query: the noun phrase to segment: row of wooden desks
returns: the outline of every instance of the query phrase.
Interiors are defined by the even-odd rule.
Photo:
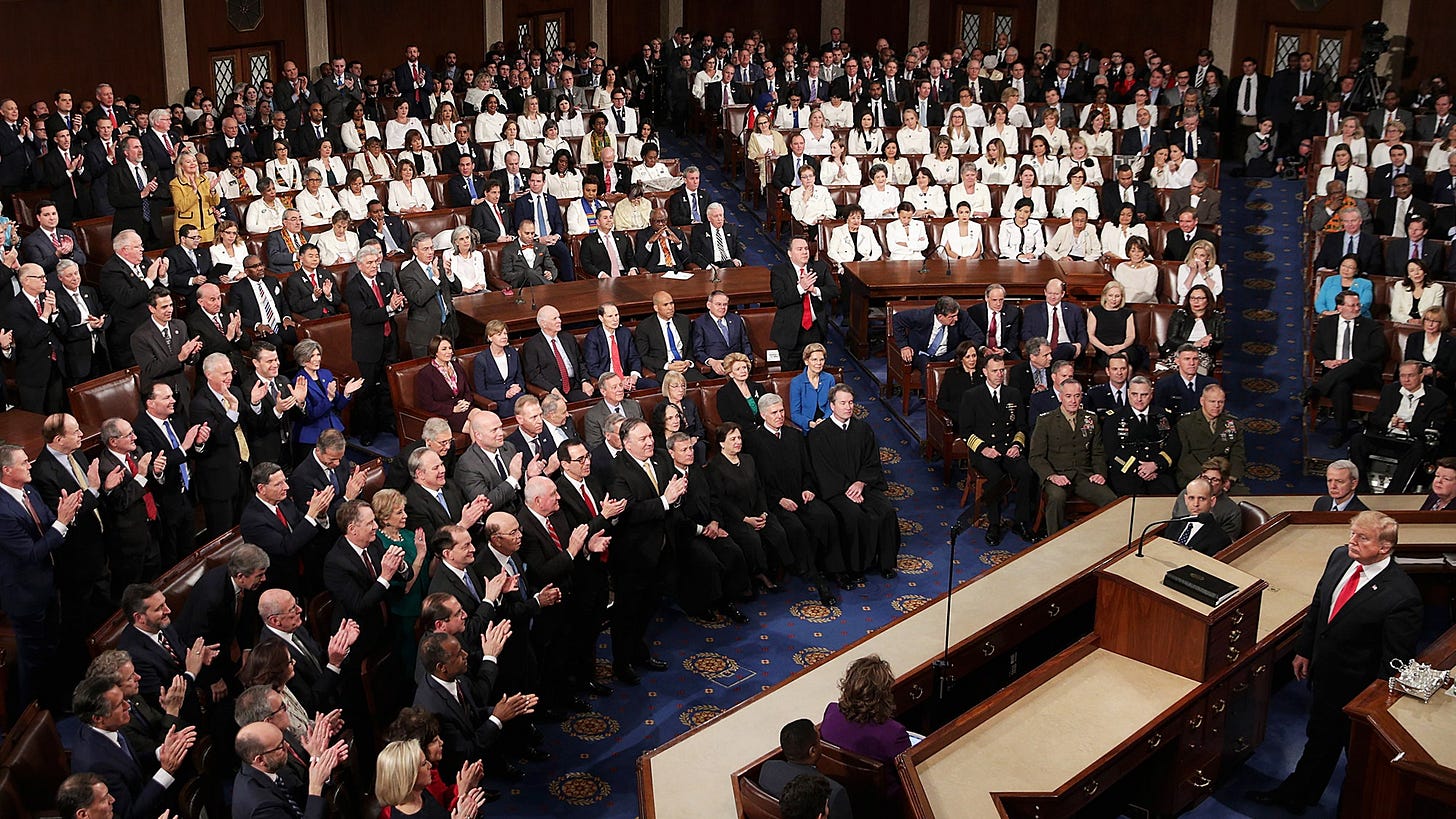
[[[38,456],[46,444],[41,428],[46,416],[40,414],[16,408],[0,412],[0,442],[22,446],[31,460]],[[82,426],[83,437],[82,448],[89,449],[99,441],[99,430]]]
[[[514,297],[492,292],[460,296],[454,300],[464,334],[473,340],[481,337],[486,321],[503,320],[512,333],[535,330],[537,308],[550,304],[561,311],[564,326],[595,323],[599,305],[608,302],[616,304],[625,320],[652,313],[652,296],[659,291],[671,293],[679,311],[701,312],[709,294],[718,288],[727,292],[734,306],[772,302],[768,267],[743,267],[720,271],[722,281],[714,282],[708,270],[693,271],[686,279],[669,278],[655,274],[621,277],[614,279],[584,279],[519,290]]]
[[[1041,299],[1047,280],[1060,277],[1067,283],[1068,297],[1083,303],[1095,303],[1109,277],[1101,263],[1091,261],[1051,260],[1043,258],[1026,264],[1010,260],[981,260],[950,263],[940,259],[931,259],[923,264],[917,261],[846,262],[841,275],[841,298],[844,302],[847,322],[846,343],[851,353],[862,360],[870,354],[869,319],[870,310],[892,300],[923,298],[930,300],[946,294],[964,300],[980,300],[987,286],[998,283],[1004,286],[1010,299]]]

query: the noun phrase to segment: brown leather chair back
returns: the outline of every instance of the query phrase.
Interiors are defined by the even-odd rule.
[[[98,269],[114,255],[111,242],[112,238],[112,217],[107,216],[74,221],[72,228],[77,237],[77,243],[85,253],[88,259],[88,265],[95,265]]]
[[[879,761],[824,741],[821,744],[816,766],[821,773],[843,785],[848,792],[854,811],[857,815],[874,816],[888,815],[892,812],[884,794],[889,793],[897,780],[892,764]]]
[[[69,756],[62,743],[51,713],[32,702],[23,713],[0,747],[0,766],[8,770],[20,802],[32,813],[52,813],[55,806],[55,797],[60,784],[70,773]]]
[[[1241,522],[1240,527],[1241,536],[1246,535],[1268,522],[1270,516],[1264,509],[1248,501],[1239,501]]]
[[[99,378],[73,386],[68,390],[73,414],[83,429],[96,430],[107,418],[118,417],[129,421],[137,416],[141,407],[140,370],[136,365],[127,369],[110,373]]]
[[[352,329],[349,315],[344,314],[325,318],[300,322],[300,337],[315,340],[322,345],[322,367],[329,370],[340,380],[358,375],[358,369],[352,358]],[[405,314],[401,313],[394,318],[394,330],[391,337],[402,346],[405,333]]]
[[[433,238],[436,234],[455,227],[455,218],[452,210],[444,209],[419,213],[407,214],[402,217],[407,231],[411,237],[417,232],[424,232]]]
[[[1151,349],[1161,350],[1163,344],[1167,342],[1171,317],[1177,308],[1173,305],[1167,304],[1150,305],[1150,313]]]
[[[757,307],[739,311],[738,314],[744,321],[746,331],[757,362],[766,362],[768,350],[777,350],[777,345],[771,338],[772,323],[778,309],[774,307]],[[776,369],[779,365],[775,363],[772,367]]]
[[[734,781],[737,801],[743,819],[783,819],[778,798],[770,795],[757,784],[757,767],[750,772],[746,772],[737,776]]]
[[[1001,253],[999,238],[1000,224],[1002,220],[1000,217],[991,217],[982,221],[983,230],[982,239],[982,245],[988,255],[992,257],[999,257]]]
[[[360,466],[365,478],[364,486],[361,491],[361,498],[371,502],[376,492],[383,488],[386,472],[383,458],[376,458]]]

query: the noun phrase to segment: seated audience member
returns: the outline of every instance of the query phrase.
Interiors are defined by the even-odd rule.
[[[1217,251],[1212,243],[1204,240],[1196,240],[1192,244],[1179,267],[1175,278],[1173,298],[1175,302],[1182,303],[1192,287],[1201,285],[1209,289],[1216,298],[1223,292],[1223,274],[1217,263]]]
[[[1364,511],[1368,508],[1358,496],[1357,491],[1361,485],[1361,471],[1353,461],[1341,459],[1332,462],[1327,466],[1325,475],[1328,492],[1316,499],[1312,511],[1333,511],[1338,512],[1353,511]]]
[[[1407,221],[1407,236],[1403,239],[1394,239],[1386,245],[1384,269],[1391,275],[1397,275],[1406,270],[1406,262],[1418,262],[1424,265],[1426,271],[1444,271],[1446,266],[1445,246],[1430,240],[1436,238],[1429,234],[1431,223],[1423,217],[1417,216]]]
[[[1381,200],[1374,215],[1374,232],[1379,236],[1407,237],[1408,220],[1418,216],[1434,221],[1435,213],[1429,204],[1414,195],[1414,182],[1409,175],[1397,175],[1392,183],[1391,195]]]
[[[740,315],[729,310],[729,295],[721,290],[714,290],[709,296],[707,302],[707,312],[693,319],[694,358],[717,376],[727,375],[726,356],[735,352],[747,357],[751,369],[756,360],[745,322]]]
[[[1094,366],[1106,367],[1110,356],[1121,355],[1132,370],[1142,370],[1147,357],[1145,347],[1137,337],[1133,311],[1126,304],[1123,285],[1114,279],[1104,285],[1097,305],[1089,309],[1087,317],[1089,343],[1094,350]]]
[[[825,345],[816,342],[805,346],[802,355],[804,369],[791,380],[789,416],[794,424],[804,435],[831,415],[830,394],[836,383],[835,375],[824,371],[827,355]]]
[[[971,324],[965,309],[951,296],[941,296],[932,307],[897,311],[892,322],[893,335],[903,362],[912,366],[923,375],[929,362],[953,361],[953,353],[963,340],[969,338]]]
[[[1303,401],[1306,406],[1314,405],[1322,398],[1329,398],[1334,407],[1335,432],[1332,445],[1338,449],[1348,441],[1352,433],[1349,429],[1354,390],[1380,385],[1380,373],[1387,357],[1387,343],[1380,323],[1362,315],[1360,296],[1352,291],[1342,291],[1337,298],[1337,315],[1321,317],[1316,326],[1312,355],[1320,369],[1318,379],[1304,392]]]
[[[1077,380],[1068,378],[1055,387],[1060,406],[1042,416],[1033,426],[1028,457],[1031,466],[1041,480],[1041,489],[1045,501],[1047,534],[1055,533],[1065,525],[1064,509],[1068,496],[1075,494],[1101,508],[1117,498],[1107,486],[1107,462],[1101,438],[1097,414],[1082,407],[1083,387]]]
[[[534,286],[543,286],[558,280],[558,270],[551,255],[538,239],[536,224],[532,219],[526,218],[517,223],[516,238],[502,249],[500,257],[502,279],[510,286],[517,289]]]
[[[685,315],[677,315],[673,296],[665,290],[653,294],[654,315],[643,319],[634,333],[635,345],[644,367],[661,379],[669,372],[677,373],[689,381],[703,381],[704,376],[692,358],[694,351],[693,325]]]
[[[1187,516],[1194,519],[1168,525],[1163,531],[1163,537],[1173,540],[1189,549],[1210,555],[1215,554],[1232,543],[1229,536],[1220,526],[1210,510],[1214,504],[1213,487],[1201,477],[1194,479],[1187,484],[1181,496]]]
[[[970,463],[990,483],[978,499],[986,507],[988,518],[987,539],[993,545],[999,544],[1006,523],[1024,540],[1032,543],[1036,538],[1031,530],[1038,481],[1028,461],[1026,404],[1023,391],[1008,383],[1005,357],[995,353],[988,353],[983,369],[984,381],[964,390],[955,414],[958,433],[966,439]],[[1002,499],[1014,489],[1015,517],[1008,521],[1002,519]]]
[[[1431,483],[1431,491],[1420,508],[1424,511],[1439,511],[1452,508],[1452,504],[1456,499],[1456,457],[1443,457],[1436,461]]]
[[[834,227],[829,238],[828,251],[829,258],[840,265],[853,261],[874,261],[881,258],[882,250],[874,231],[862,224],[866,214],[864,208],[857,204],[849,207],[844,224]]]
[[[888,259],[892,261],[924,261],[929,242],[925,226],[922,221],[914,218],[915,207],[911,203],[902,201],[896,208],[896,219],[888,223],[885,228],[886,246],[888,250]]]
[[[722,422],[733,422],[744,428],[752,428],[758,424],[758,401],[768,390],[761,384],[749,380],[750,358],[739,351],[726,354],[721,363],[729,380],[716,391],[715,402],[719,417]]]
[[[1147,226],[1138,221],[1135,206],[1130,203],[1121,203],[1109,216],[1102,228],[1099,242],[1110,261],[1116,261],[1130,258],[1129,249],[1131,241],[1134,237],[1142,239],[1143,245],[1143,259],[1151,257]]]
[[[1354,292],[1359,296],[1362,307],[1361,314],[1366,317],[1370,317],[1370,305],[1374,303],[1373,283],[1359,270],[1359,260],[1353,253],[1340,260],[1337,273],[1327,276],[1321,283],[1315,302],[1315,310],[1320,317],[1336,315],[1339,311],[1337,301],[1339,294],[1346,291]]]
[[[1212,489],[1212,504],[1209,510],[1231,541],[1236,540],[1242,535],[1242,513],[1240,505],[1228,494],[1230,461],[1227,457],[1213,456],[1203,463],[1201,470],[1197,475],[1209,484]],[[1183,496],[1178,494],[1175,501],[1171,517],[1186,517],[1190,512]]]
[[[820,774],[815,766],[820,747],[820,738],[818,730],[810,719],[799,719],[786,724],[780,731],[780,746],[783,751],[783,759],[768,760],[759,770],[758,785],[773,797],[781,797],[787,784],[796,777],[803,775],[818,777],[828,783],[830,817],[852,817],[852,809],[847,790],[839,783]]]
[[[1051,344],[1053,359],[1075,361],[1085,350],[1088,344],[1084,311],[1080,306],[1065,301],[1066,285],[1060,278],[1053,278],[1048,281],[1044,288],[1044,301],[1029,304],[1024,308],[1021,335],[1023,341],[1039,336]]]
[[[781,791],[779,799],[780,810],[784,819],[827,819],[830,810],[831,788],[829,782],[821,775],[804,774],[795,777],[788,782]]]
[[[834,218],[836,210],[833,200],[828,189],[815,183],[817,172],[813,166],[806,164],[798,172],[800,184],[789,195],[790,209],[794,219],[810,233],[822,221]]]
[[[645,273],[661,273],[681,271],[691,269],[692,261],[686,238],[682,232],[669,224],[667,211],[663,208],[652,208],[649,227],[637,231],[635,242],[636,267]]]
[[[959,409],[961,399],[970,388],[982,382],[983,376],[979,360],[980,353],[974,341],[967,340],[961,342],[956,348],[950,359],[954,365],[945,370],[936,398],[936,405],[950,423],[953,431],[959,429]]]
[[[429,416],[447,418],[452,429],[462,429],[473,403],[473,392],[470,379],[455,355],[453,342],[442,334],[431,337],[428,349],[430,362],[417,373],[415,381],[415,399],[418,406]]]
[[[1330,181],[1335,180],[1343,182],[1349,195],[1357,199],[1365,198],[1370,189],[1370,184],[1365,169],[1355,164],[1353,154],[1348,145],[1336,145],[1333,150],[1330,164],[1321,169],[1316,184],[1316,190],[1323,190]]]
[[[1450,323],[1443,307],[1431,307],[1423,311],[1421,321],[1422,332],[1411,334],[1406,340],[1403,359],[1421,362],[1423,369],[1424,382],[1438,387],[1449,396],[1452,392],[1453,377],[1456,377],[1456,341],[1447,332]]]
[[[1197,373],[1204,375],[1212,374],[1225,337],[1226,313],[1215,306],[1215,300],[1210,290],[1202,285],[1194,285],[1170,319],[1167,339],[1161,352],[1164,358],[1190,344],[1198,353]]]
[[[999,240],[1001,251],[1001,258],[1025,262],[1034,261],[1042,255],[1045,249],[1045,238],[1041,223],[1032,218],[1033,202],[1028,198],[1021,198],[1014,204],[1014,217],[1001,221]]]
[[[1178,348],[1165,354],[1165,358],[1171,359],[1173,371],[1156,382],[1154,403],[1158,408],[1170,412],[1175,420],[1196,410],[1205,387],[1217,383],[1214,379],[1202,371],[1201,351],[1193,344],[1184,341]]]
[[[1177,229],[1168,231],[1166,235],[1162,258],[1169,261],[1183,261],[1187,259],[1195,243],[1199,241],[1207,241],[1216,248],[1218,243],[1218,236],[1210,229],[1198,224],[1196,211],[1191,208],[1186,208],[1176,214]]]
[[[907,729],[892,717],[894,710],[893,686],[894,677],[889,665],[876,654],[854,660],[839,683],[840,695],[838,701],[827,704],[819,733],[824,741],[882,762],[888,763],[912,746]]]
[[[521,368],[527,384],[547,392],[556,391],[569,401],[583,400],[594,395],[595,388],[584,366],[581,351],[573,334],[562,332],[560,310],[547,304],[538,310],[536,319],[540,332],[528,339],[521,347]]]
[[[1224,484],[1226,491],[1242,490],[1242,481],[1247,461],[1242,423],[1225,411],[1226,396],[1222,386],[1210,384],[1202,389],[1198,411],[1187,413],[1178,421],[1179,447],[1180,453],[1178,471],[1179,479],[1185,483],[1200,474],[1208,460],[1218,455],[1229,460],[1229,465],[1225,471]]]
[[[358,254],[360,243],[358,234],[352,227],[353,222],[350,212],[344,209],[337,209],[330,217],[330,230],[314,235],[313,240],[320,253],[321,263],[325,265],[338,265],[352,263]]]
[[[1371,413],[1363,430],[1353,436],[1350,442],[1350,459],[1366,477],[1361,490],[1370,491],[1370,456],[1377,454],[1396,460],[1395,470],[1389,476],[1388,493],[1407,493],[1430,453],[1438,448],[1450,411],[1448,396],[1435,386],[1427,386],[1422,380],[1423,367],[1418,361],[1404,361],[1399,365],[1396,382],[1383,386],[1377,408]]]
[[[1338,213],[1339,231],[1326,235],[1315,261],[1316,271],[1335,271],[1346,256],[1356,256],[1357,270],[1366,275],[1378,275],[1384,272],[1380,239],[1365,229],[1365,220],[1355,207],[1344,207]]]
[[[1046,249],[1046,257],[1053,260],[1068,259],[1073,261],[1096,260],[1102,256],[1102,249],[1095,227],[1089,225],[1087,211],[1079,206],[1071,214],[1070,221],[1057,229]]]
[[[746,248],[739,237],[738,227],[726,221],[726,213],[722,203],[714,202],[706,206],[707,223],[696,229],[691,238],[693,262],[700,267],[711,271],[721,277],[720,270],[724,268],[742,267]]]

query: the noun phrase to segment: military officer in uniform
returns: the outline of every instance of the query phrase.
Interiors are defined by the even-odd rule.
[[[1174,420],[1170,413],[1152,405],[1154,389],[1150,379],[1140,375],[1131,379],[1127,386],[1127,405],[1108,411],[1102,424],[1102,434],[1106,444],[1110,485],[1118,495],[1174,494],[1178,490],[1173,475],[1179,452]]]
[[[1247,463],[1243,427],[1233,416],[1225,412],[1226,396],[1221,386],[1213,384],[1204,387],[1200,396],[1200,410],[1183,415],[1177,425],[1179,452],[1177,479],[1183,485],[1200,475],[1204,462],[1215,455],[1229,459],[1230,467],[1225,492],[1245,495],[1248,491],[1243,485],[1243,478]]]
[[[1006,384],[1007,366],[1003,355],[993,354],[987,356],[983,364],[984,381],[963,392],[958,411],[958,428],[964,432],[970,452],[970,465],[989,482],[981,494],[981,502],[987,510],[988,522],[985,542],[992,547],[1002,540],[1001,499],[1014,487],[1015,514],[1012,530],[1029,542],[1034,539],[1030,530],[1035,507],[1037,479],[1026,457],[1027,440],[1026,407],[1023,396],[1016,388]]]
[[[1038,418],[1031,438],[1030,465],[1041,479],[1041,487],[1044,497],[1047,534],[1055,533],[1065,525],[1065,503],[1073,494],[1100,507],[1115,501],[1117,497],[1107,485],[1107,463],[1098,426],[1098,414],[1082,408],[1083,386],[1075,379],[1067,379],[1058,388],[1060,406]]]

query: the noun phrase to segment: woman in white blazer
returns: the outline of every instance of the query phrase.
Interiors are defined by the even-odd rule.
[[[854,261],[876,261],[884,255],[874,230],[863,224],[865,212],[859,205],[851,205],[848,210],[845,224],[834,227],[831,232],[828,244],[828,254],[831,259],[840,265]]]
[[[897,209],[897,218],[885,226],[886,243],[891,261],[918,261],[925,259],[924,252],[929,246],[928,236],[923,222],[913,218],[914,206],[905,201]]]

